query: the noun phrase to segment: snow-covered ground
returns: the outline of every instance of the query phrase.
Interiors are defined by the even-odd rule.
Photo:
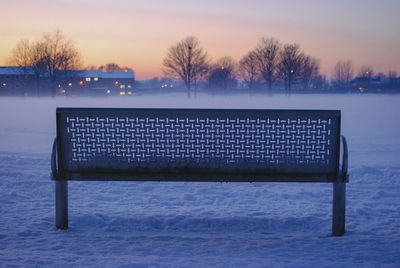
[[[182,96],[156,96],[106,99],[42,98],[0,98],[0,267],[197,267],[400,267],[400,96],[347,95],[255,96],[216,97],[204,96],[189,100]],[[55,134],[55,108],[62,106],[118,107],[164,107],[316,109],[340,109],[342,113],[342,132],[348,140],[350,182],[347,188],[346,234],[342,237],[331,237],[332,184],[226,183],[101,182],[69,182],[69,231],[56,230],[54,226],[54,186],[49,177],[51,144]]]

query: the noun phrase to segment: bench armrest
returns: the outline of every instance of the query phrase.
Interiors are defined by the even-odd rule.
[[[53,144],[51,158],[51,179],[53,180],[57,179],[58,172],[57,171],[57,138],[55,138]]]
[[[346,139],[344,136],[341,136],[342,156],[342,164],[341,168],[340,177],[341,178],[343,182],[348,182],[349,179],[348,176],[347,172],[348,168],[348,151]]]

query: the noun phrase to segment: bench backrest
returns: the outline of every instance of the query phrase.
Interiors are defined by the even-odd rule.
[[[290,176],[326,174],[333,181],[338,172],[340,136],[340,111],[332,110],[250,110],[206,109],[135,109],[105,108],[57,108],[57,128],[58,166],[59,172],[68,178],[73,179],[71,174],[112,173],[129,174],[138,173],[152,173],[163,174],[172,173],[187,174],[191,173],[201,174],[205,177],[209,174],[259,174],[263,175],[276,174]]]

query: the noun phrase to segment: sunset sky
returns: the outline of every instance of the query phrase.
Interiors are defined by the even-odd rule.
[[[298,43],[305,53],[320,59],[322,73],[331,76],[333,67],[337,61],[351,59],[357,71],[361,65],[372,66],[375,71],[387,72],[394,69],[400,75],[400,0],[394,0],[328,0],[279,1],[261,0],[167,0],[147,0],[143,1],[124,0],[1,0],[0,29],[0,65],[7,65],[6,59],[20,39],[38,40],[45,33],[60,28],[67,37],[73,40],[76,46],[82,53],[85,65],[101,65],[112,62],[133,68],[137,79],[147,79],[161,75],[162,61],[169,46],[190,35],[197,37],[211,58],[215,60],[223,56],[230,56],[238,60],[256,45],[260,37],[274,37],[284,43]]]

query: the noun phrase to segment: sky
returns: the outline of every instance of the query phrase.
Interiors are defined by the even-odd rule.
[[[45,33],[51,32],[58,28],[69,38],[73,40],[75,45],[81,52],[85,66],[99,66],[111,62],[134,69],[136,79],[149,79],[162,76],[162,62],[169,47],[188,36],[196,36],[210,57],[215,61],[224,56],[230,56],[238,60],[256,46],[261,37],[273,37],[284,43],[297,43],[305,53],[320,60],[320,71],[330,77],[338,60],[351,60],[356,70],[363,66],[371,66],[377,72],[387,73],[391,69],[400,74],[400,28],[400,0],[304,0],[300,1],[276,0],[146,0],[142,1],[126,0],[0,0],[0,65],[5,66],[12,50],[21,39],[38,40]]]

